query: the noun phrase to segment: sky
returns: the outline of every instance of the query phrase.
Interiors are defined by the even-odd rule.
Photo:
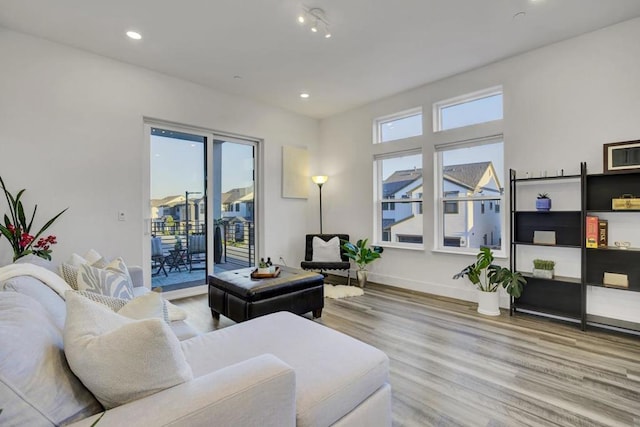
[[[155,135],[151,135],[151,199],[157,199],[172,195],[183,195],[185,191],[194,192],[204,192],[204,161],[205,155],[203,142]],[[252,185],[253,169],[253,159],[252,146],[227,141],[222,144],[222,191],[226,192],[233,188],[246,187]],[[196,198],[201,196],[195,194]]]

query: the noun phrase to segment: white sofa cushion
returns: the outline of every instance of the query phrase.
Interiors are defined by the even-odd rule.
[[[27,295],[40,303],[61,333],[63,329],[66,316],[66,308],[65,301],[54,291],[39,280],[30,276],[18,276],[5,281],[0,288],[6,291],[12,291]]]
[[[192,370],[186,361],[178,340],[166,323],[159,319],[132,320],[113,312],[108,308],[73,292],[66,292],[67,316],[64,332],[64,348],[70,367],[106,409],[112,408],[143,397],[192,379]]]
[[[338,237],[334,237],[327,241],[323,240],[315,235],[312,240],[312,249],[313,251],[312,262],[341,262],[340,251],[340,241]]]
[[[99,303],[109,308],[113,311],[128,318],[139,320],[150,318],[158,318],[163,320],[169,324],[167,307],[167,303],[160,294],[153,292],[149,292],[129,300],[122,299],[103,295],[88,291],[74,291],[91,300]]]
[[[63,349],[62,331],[51,321],[44,306],[31,297],[22,293],[6,291],[0,293],[0,407],[4,408],[0,418],[0,424],[10,426],[49,426],[66,424],[102,411],[100,404],[71,371],[67,363]],[[63,302],[61,298],[51,292],[52,296]],[[42,285],[42,289],[50,290]]]
[[[302,317],[286,312],[281,312],[257,318],[183,341],[182,347],[196,377],[264,353],[273,354],[296,371],[296,397],[297,426],[331,425],[354,409],[388,381],[388,358],[384,353],[373,347]]]

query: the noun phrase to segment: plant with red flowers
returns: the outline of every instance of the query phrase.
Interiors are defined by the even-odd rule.
[[[5,195],[9,208],[10,218],[6,213],[4,216],[4,225],[0,224],[0,233],[8,239],[14,253],[13,259],[14,263],[17,259],[30,254],[33,254],[44,259],[51,260],[51,245],[57,244],[56,236],[50,235],[46,237],[40,237],[68,208],[64,209],[47,222],[37,233],[32,234],[31,231],[37,208],[36,204],[32,214],[28,222],[21,199],[25,189],[20,190],[15,197],[6,189],[4,182],[0,176],[0,184]]]

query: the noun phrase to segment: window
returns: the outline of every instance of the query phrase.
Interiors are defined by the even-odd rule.
[[[475,253],[482,246],[488,246],[497,251],[505,252],[502,246],[502,237],[504,233],[504,219],[500,212],[499,207],[504,197],[504,184],[503,143],[501,137],[487,140],[478,140],[474,142],[461,144],[457,143],[436,146],[437,168],[435,172],[438,185],[438,203],[436,207],[437,228],[435,248],[462,252]]]
[[[375,143],[383,143],[392,141],[421,135],[423,134],[422,119],[422,111],[419,109],[396,114],[375,120],[376,128],[376,134]]]
[[[487,90],[466,95],[434,104],[434,132],[442,131],[492,121],[503,119],[503,96],[501,88],[493,88]]]
[[[457,198],[460,191],[445,191],[443,200],[444,206],[444,214],[457,214],[459,211],[458,201]],[[449,199],[453,198],[454,200]]]
[[[399,244],[399,246],[414,246],[423,244],[423,223],[422,204],[423,188],[422,153],[418,151],[413,151],[408,153],[392,154],[381,157],[375,159],[377,198],[377,229],[375,235],[378,236],[379,243]]]

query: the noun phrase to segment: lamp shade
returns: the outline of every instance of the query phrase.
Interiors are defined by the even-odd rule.
[[[312,176],[311,178],[314,183],[320,185],[326,183],[328,180],[328,176],[324,175],[318,175],[316,176]]]

